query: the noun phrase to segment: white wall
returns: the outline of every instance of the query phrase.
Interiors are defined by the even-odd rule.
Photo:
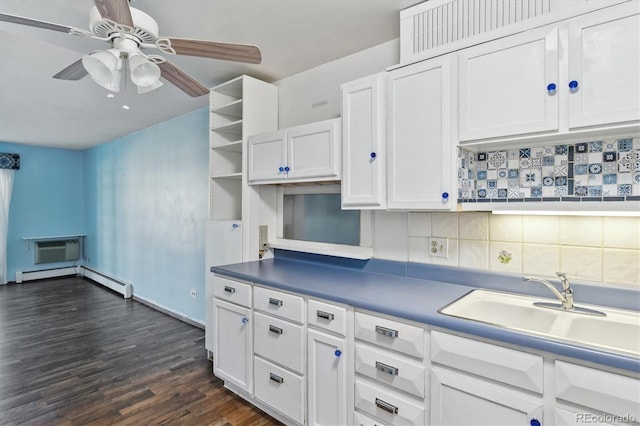
[[[383,71],[399,62],[399,40],[396,39],[371,48],[286,78],[274,83],[279,89],[279,129],[333,118],[340,116],[340,84]]]

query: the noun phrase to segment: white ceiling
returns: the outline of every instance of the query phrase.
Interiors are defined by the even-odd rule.
[[[399,37],[399,11],[423,0],[132,0],[131,5],[151,15],[158,23],[161,36],[189,38],[259,45],[264,59],[259,66],[184,56],[171,56],[170,60],[204,85],[211,87],[242,74],[247,74],[272,82]],[[26,26],[0,22],[0,141],[66,148],[83,149],[126,135],[207,105],[207,96],[192,98],[165,81],[164,87],[140,96],[131,83],[113,99],[106,98],[107,91],[87,77],[79,81],[54,80],[51,76],[82,57],[84,53],[108,47],[104,42]],[[0,0],[0,12],[81,28],[88,29],[88,13],[93,4],[93,0]],[[120,107],[124,104],[131,106],[128,112]]]

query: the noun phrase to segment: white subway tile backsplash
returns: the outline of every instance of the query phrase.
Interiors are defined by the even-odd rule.
[[[604,277],[604,282],[609,282],[636,286],[640,286],[640,250],[603,249]]]
[[[562,216],[560,219],[560,243],[564,245],[579,246],[602,247],[603,217]]]
[[[489,245],[488,241],[470,240],[461,240],[459,242],[459,266],[464,267],[482,269],[489,269]]]
[[[427,237],[431,236],[431,213],[413,212],[408,212],[408,233],[410,237]]]
[[[603,217],[603,247],[608,248],[623,248],[640,250],[640,217]]]
[[[409,236],[409,262],[426,263],[431,263],[431,256],[429,256],[428,245],[428,237],[413,237]]]
[[[492,215],[490,217],[489,239],[492,241],[522,242],[523,228],[522,216],[518,215]]]
[[[560,271],[565,272],[569,278],[575,278],[588,281],[603,281],[602,269],[603,265],[603,251],[601,248],[587,247],[561,246],[560,253]]]
[[[556,272],[560,270],[560,246],[556,245],[540,244],[525,244],[523,246],[523,273],[528,275],[545,276],[556,278]]]
[[[489,232],[489,213],[485,212],[471,212],[467,213],[461,213],[458,215],[459,237],[460,239],[469,240],[481,240],[485,241],[488,240]]]
[[[559,244],[560,240],[560,216],[523,216],[523,242],[528,243],[555,244]]]
[[[373,218],[374,234],[373,245],[374,257],[384,259],[408,262],[408,217],[407,213],[401,212],[394,212],[376,211]]]
[[[437,237],[458,238],[458,213],[444,213],[438,212],[431,214],[431,236]]]

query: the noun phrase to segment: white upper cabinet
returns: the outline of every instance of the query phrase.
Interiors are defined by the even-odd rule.
[[[553,130],[558,130],[558,28],[542,28],[463,50],[459,56],[459,137],[461,141]]]
[[[388,75],[387,106],[387,201],[389,209],[422,210],[456,210],[456,148],[451,140],[452,56],[448,55],[391,71]]]
[[[257,135],[250,137],[248,144],[249,149],[248,160],[248,181],[252,184],[258,184],[292,182],[301,182],[339,180],[341,172],[341,142],[340,119],[338,118]]]
[[[577,87],[569,93],[569,128],[619,123],[640,120],[640,8],[637,1],[574,19],[569,24],[568,57],[568,78]]]
[[[594,135],[615,132],[619,133],[637,130],[640,119],[640,16],[638,2],[628,2],[590,13],[552,25],[510,36],[463,50],[459,54],[459,139],[461,143],[488,140],[514,140],[520,138],[539,138],[590,133]]]
[[[342,85],[342,117],[343,149],[342,202],[343,209],[382,209],[386,207],[386,178],[385,174],[386,158],[385,131],[386,110],[385,105],[386,73],[379,73]]]

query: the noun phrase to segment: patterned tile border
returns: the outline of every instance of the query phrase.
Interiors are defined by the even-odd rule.
[[[640,200],[640,138],[624,138],[623,139],[590,141],[573,144],[564,144],[481,152],[476,153],[459,147],[458,156],[458,199],[460,203],[479,202],[609,201]]]

